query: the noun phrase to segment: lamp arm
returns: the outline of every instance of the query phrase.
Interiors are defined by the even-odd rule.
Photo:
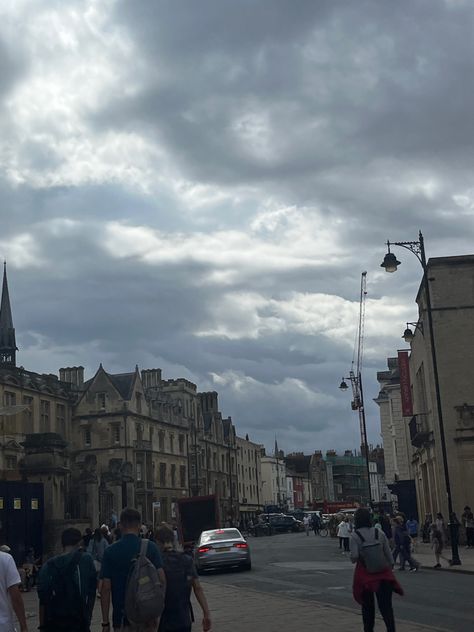
[[[422,256],[422,251],[421,242],[417,241],[411,241],[407,242],[388,242],[390,246],[397,246],[402,247],[408,250],[414,254],[424,269],[426,264],[424,264]]]

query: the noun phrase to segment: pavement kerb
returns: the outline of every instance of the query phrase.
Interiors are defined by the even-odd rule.
[[[299,603],[314,604],[316,608],[318,607],[325,608],[337,611],[342,611],[354,615],[360,614],[360,609],[356,607],[351,608],[316,600],[305,600],[289,595],[282,595],[282,598]],[[397,618],[397,623],[406,625],[410,625],[416,628],[421,632],[425,631],[436,632],[452,632],[444,628],[432,627],[405,619]],[[233,591],[238,590],[245,592],[255,593],[259,595],[265,595],[265,592],[252,588],[244,587],[238,587],[234,585],[222,583],[218,585],[219,587],[232,589]],[[206,588],[215,585],[211,582],[206,582],[201,579]],[[376,619],[380,622],[383,620],[377,614]]]
[[[474,575],[474,570],[464,569],[457,566],[455,568],[449,567],[443,567],[436,569],[433,566],[421,565],[420,566],[421,569],[430,570],[438,572],[446,572],[460,574],[470,575]]]

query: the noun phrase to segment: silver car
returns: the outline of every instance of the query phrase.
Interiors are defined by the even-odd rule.
[[[249,547],[245,539],[237,528],[226,528],[222,529],[211,530],[202,532],[196,546],[194,555],[195,563],[198,572],[207,569],[223,567],[238,566],[246,570],[251,570],[251,560]]]

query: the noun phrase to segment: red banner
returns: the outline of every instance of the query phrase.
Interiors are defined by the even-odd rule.
[[[409,360],[408,351],[398,351],[398,361],[400,380],[401,399],[402,407],[402,414],[405,418],[413,415],[413,408],[410,375]]]

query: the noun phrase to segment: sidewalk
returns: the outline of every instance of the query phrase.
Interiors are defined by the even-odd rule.
[[[462,564],[459,566],[448,566],[447,562],[441,559],[442,568],[438,570],[465,573],[470,574],[474,574],[474,549],[467,549],[463,546],[459,546],[459,554]],[[419,542],[416,546],[416,550],[413,555],[423,568],[433,568],[436,562],[434,554],[430,544],[426,544]],[[451,558],[451,550],[449,545],[444,550],[443,555],[447,558]]]
[[[222,584],[217,585],[204,580],[203,584],[210,608],[213,625],[212,632],[274,632],[278,629],[282,632],[314,632],[315,628],[335,632],[356,632],[362,629],[361,615],[357,608],[352,609],[342,608],[316,602],[269,594]],[[38,624],[37,613],[37,599],[36,590],[24,595],[28,619],[29,631],[36,630]],[[447,632],[442,629],[397,620],[397,632]],[[101,632],[100,604],[96,604],[91,632]],[[197,604],[193,602],[193,607],[196,614],[196,622],[193,627],[193,632],[202,632],[200,610]],[[377,629],[382,629],[383,625],[379,620]]]

